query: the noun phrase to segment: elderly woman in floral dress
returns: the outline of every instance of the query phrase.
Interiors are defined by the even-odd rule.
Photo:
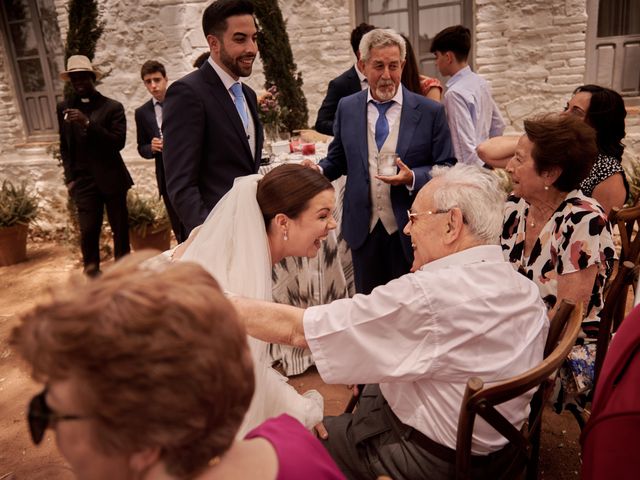
[[[597,149],[594,130],[577,118],[570,116],[553,115],[524,121],[525,134],[519,139],[515,154],[508,163],[506,169],[513,181],[513,193],[507,200],[504,213],[504,225],[501,241],[505,257],[519,270],[538,285],[542,297],[549,309],[549,316],[553,315],[561,300],[566,299],[587,304],[583,330],[585,339],[596,338],[603,301],[603,288],[611,272],[615,255],[609,224],[605,212],[597,201],[584,195],[579,189],[580,182],[587,176],[597,155]],[[593,344],[585,348],[577,346],[573,352],[576,381],[579,390],[587,389],[593,374],[593,359],[596,348]]]

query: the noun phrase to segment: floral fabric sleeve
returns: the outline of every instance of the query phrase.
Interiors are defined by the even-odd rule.
[[[565,214],[561,224],[555,236],[558,259],[557,271],[559,275],[572,273],[586,269],[591,266],[599,264],[603,268],[608,270],[610,267],[609,262],[613,260],[614,253],[609,224],[604,213],[598,204],[582,196],[577,196],[566,201],[572,205]]]

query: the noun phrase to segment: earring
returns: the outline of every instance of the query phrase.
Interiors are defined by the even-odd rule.
[[[548,191],[549,190],[549,186],[547,185],[545,185],[544,188],[545,191]]]
[[[286,229],[283,234],[283,237],[284,241],[288,241],[288,237]]]

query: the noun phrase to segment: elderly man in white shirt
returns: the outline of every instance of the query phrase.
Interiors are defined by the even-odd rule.
[[[371,294],[335,301],[331,304],[301,309],[238,298],[234,299],[250,335],[267,341],[311,348],[320,375],[326,383],[367,384],[355,413],[325,418],[325,445],[348,478],[375,478],[381,474],[396,478],[453,478],[455,471],[455,452],[458,415],[467,379],[475,375],[490,383],[517,375],[541,363],[549,324],[545,308],[535,284],[517,272],[504,260],[498,241],[502,225],[502,205],[505,199],[493,174],[479,167],[460,164],[450,168],[433,168],[433,178],[417,195],[403,233],[410,235],[415,259],[410,273],[374,289]],[[497,478],[511,459],[506,439],[482,421],[476,423],[472,444],[474,478]],[[530,392],[504,405],[500,411],[519,429],[529,415]]]

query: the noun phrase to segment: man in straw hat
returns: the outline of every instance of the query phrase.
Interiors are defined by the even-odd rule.
[[[119,152],[125,146],[126,130],[126,121],[124,109],[122,104],[99,93],[95,88],[95,83],[101,74],[94,69],[88,57],[81,55],[74,55],[68,58],[67,69],[59,75],[62,79],[71,83],[74,93],[71,99],[66,99],[57,106],[57,112],[60,134],[60,150],[64,171],[64,178],[69,194],[77,205],[84,270],[87,275],[94,276],[100,273],[99,239],[105,206],[114,239],[114,254],[116,259],[129,253],[128,216],[126,200],[128,190],[133,182]]]

